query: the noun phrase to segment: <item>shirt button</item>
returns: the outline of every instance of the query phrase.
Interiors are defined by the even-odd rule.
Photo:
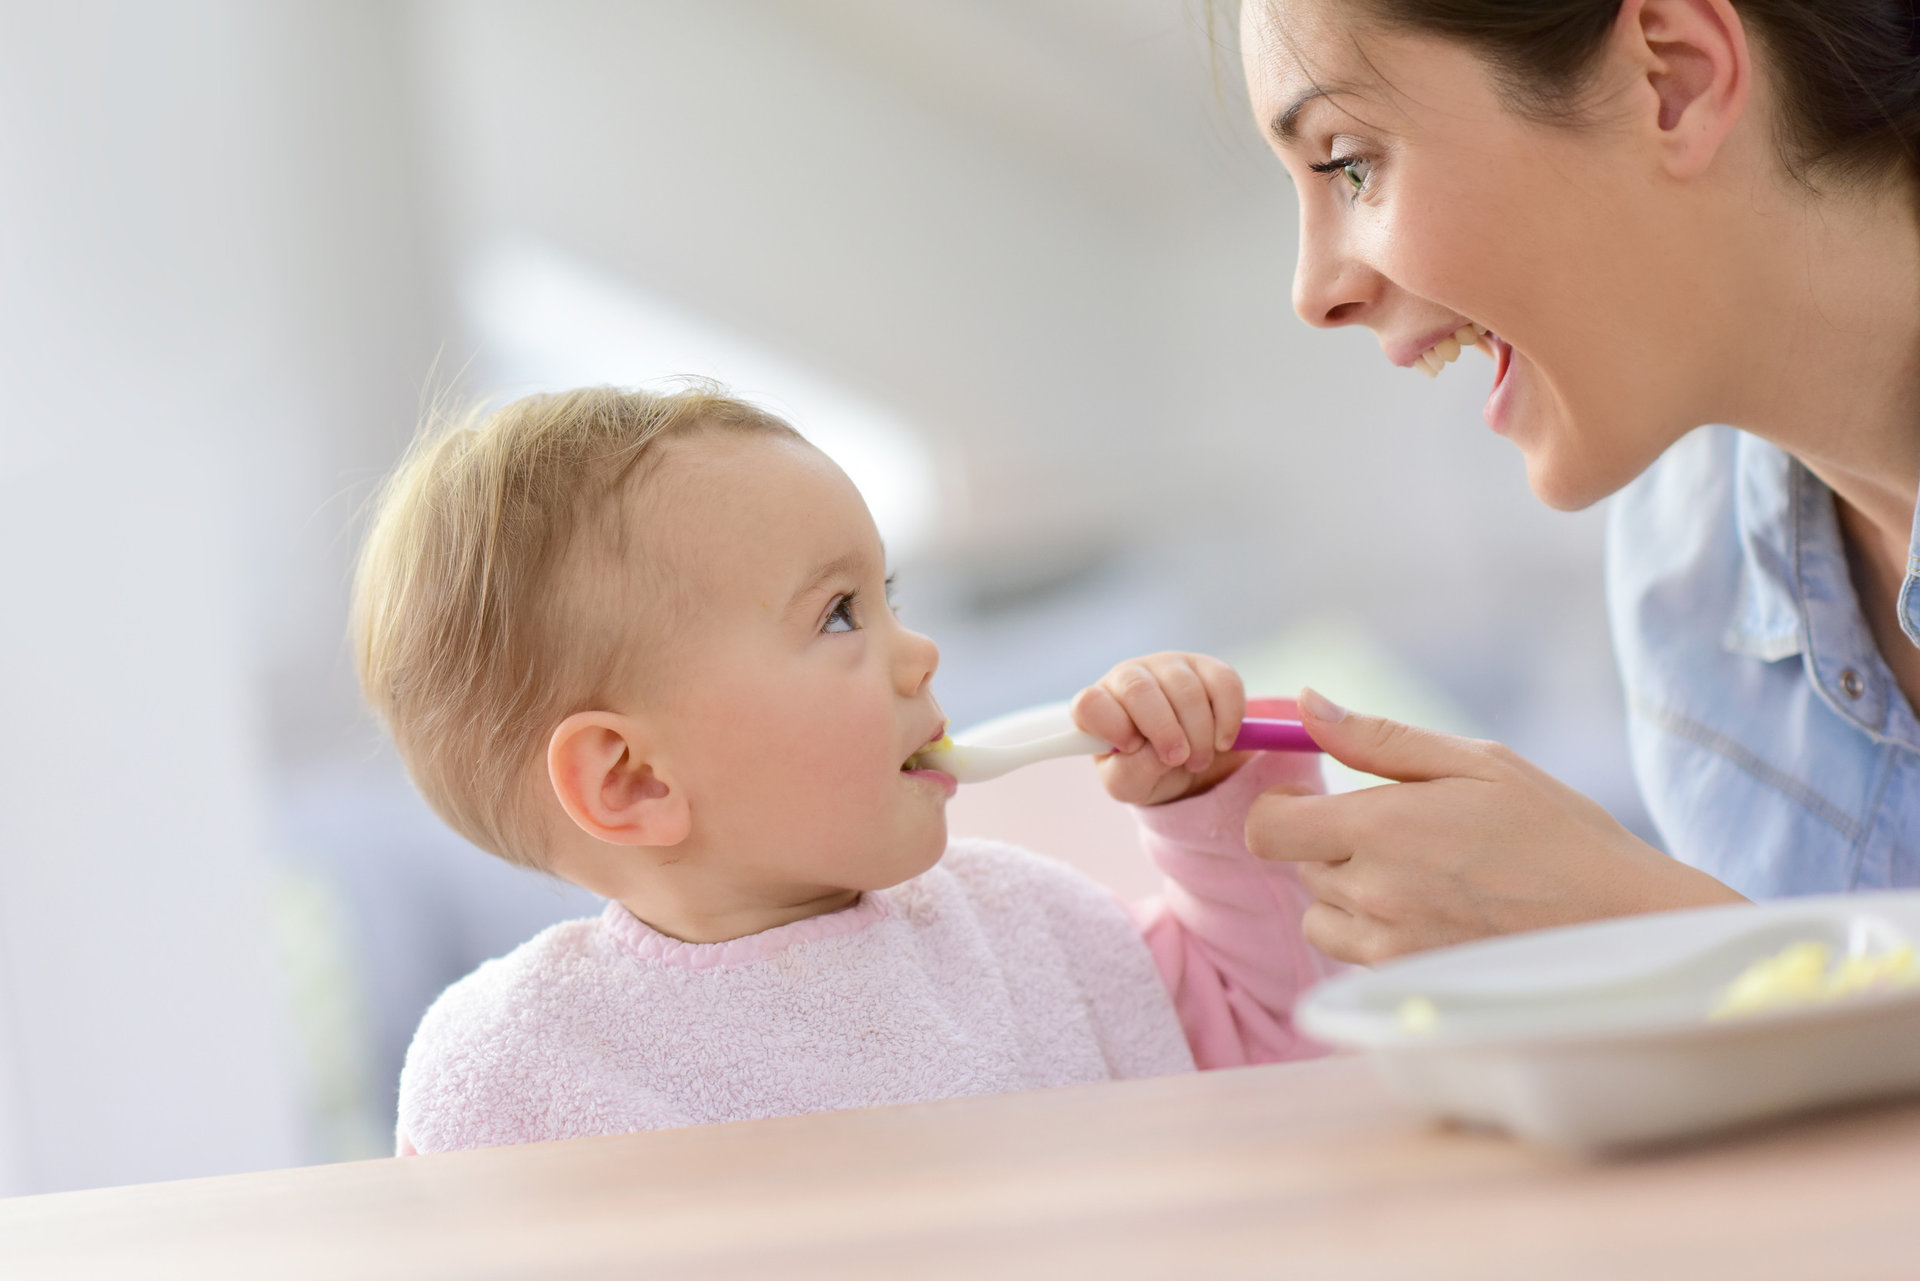
[[[1840,684],[1842,689],[1849,699],[1858,700],[1865,691],[1865,682],[1856,670],[1850,668],[1844,670],[1840,676]]]

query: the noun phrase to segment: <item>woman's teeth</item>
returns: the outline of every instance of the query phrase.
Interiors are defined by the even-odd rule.
[[[1468,322],[1418,356],[1412,365],[1430,378],[1436,377],[1442,368],[1456,360],[1463,350],[1474,346],[1490,331],[1474,322]]]

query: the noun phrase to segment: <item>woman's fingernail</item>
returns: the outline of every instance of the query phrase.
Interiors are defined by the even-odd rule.
[[[1348,716],[1348,710],[1310,688],[1302,689],[1298,702],[1302,710],[1315,719],[1330,723],[1339,723]]]

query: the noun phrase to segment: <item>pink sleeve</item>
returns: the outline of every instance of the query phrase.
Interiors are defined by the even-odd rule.
[[[1291,865],[1264,862],[1247,851],[1243,832],[1248,808],[1261,792],[1282,784],[1302,790],[1324,791],[1317,755],[1264,752],[1210,792],[1192,799],[1138,810],[1146,851],[1168,879],[1164,896],[1129,906],[1173,999],[1197,1066],[1202,1070],[1315,1057],[1328,1051],[1295,1030],[1290,1017],[1294,1001],[1311,985],[1343,968],[1309,947],[1299,927],[1311,897],[1300,886]]]

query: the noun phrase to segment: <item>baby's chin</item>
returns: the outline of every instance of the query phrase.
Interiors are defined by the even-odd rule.
[[[910,870],[901,878],[905,880],[920,875],[936,866],[944,855],[948,844],[948,837],[943,806],[937,822],[926,836],[915,841],[910,851],[902,851],[907,855],[906,862]]]
[[[947,844],[947,832],[943,807],[935,816],[937,821],[900,839],[891,849],[878,852],[867,869],[857,877],[860,883],[849,887],[871,892],[892,888],[923,874],[936,866],[944,855]]]

